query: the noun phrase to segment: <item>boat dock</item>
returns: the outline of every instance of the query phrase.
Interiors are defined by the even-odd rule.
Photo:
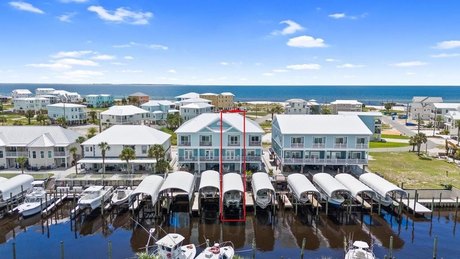
[[[200,200],[199,196],[199,192],[194,192],[193,202],[192,209],[192,213],[198,213],[199,211],[199,198]]]
[[[413,199],[402,199],[402,202],[406,208],[407,209],[419,214],[431,213],[433,211]],[[431,204],[431,199],[430,202]]]
[[[281,194],[280,196],[281,200],[284,205],[284,208],[292,209],[293,207],[292,203],[291,202],[287,196],[287,194]]]
[[[246,203],[246,207],[250,207],[254,206],[254,201],[252,192],[246,192],[245,195]]]

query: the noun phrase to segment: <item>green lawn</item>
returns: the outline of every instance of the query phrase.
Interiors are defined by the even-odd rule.
[[[395,135],[387,134],[383,134],[382,133],[381,138],[398,139],[409,139],[410,137],[403,135]]]
[[[370,148],[392,148],[405,147],[410,145],[407,143],[388,142],[387,142],[370,142],[369,145]]]
[[[54,175],[51,173],[42,173],[40,174],[31,174],[34,178],[35,179],[46,179]],[[7,173],[0,173],[0,177],[8,178],[8,179],[18,175],[22,173],[13,174]],[[27,171],[26,171],[23,173],[27,174]]]
[[[374,172],[384,175],[385,178],[399,185],[403,182],[405,188],[409,188],[430,189],[428,188],[443,189],[442,184],[452,184],[453,186],[460,187],[460,168],[452,163],[441,160],[428,160],[418,157],[416,153],[408,152],[380,152],[378,153],[370,153],[370,154],[374,160],[369,160],[369,168]],[[448,171],[448,176],[446,176],[446,171]]]

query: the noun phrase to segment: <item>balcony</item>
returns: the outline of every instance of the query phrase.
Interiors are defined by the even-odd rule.
[[[196,161],[197,159],[197,157],[193,156],[179,156],[179,162],[188,161]]]
[[[342,149],[347,148],[347,144],[345,143],[336,143],[335,145],[334,143],[334,148],[338,149]]]
[[[228,146],[240,146],[240,142],[238,141],[234,142],[228,142]]]
[[[360,143],[356,144],[356,149],[367,149],[368,147],[368,143]]]
[[[210,141],[200,141],[200,146],[212,146],[212,142]]]
[[[254,155],[256,156],[248,156],[250,155],[246,156],[246,161],[261,161],[261,157],[260,155],[258,156]]]
[[[54,156],[57,157],[65,157],[66,155],[67,154],[63,151],[54,151]]]
[[[213,157],[205,156],[201,156],[200,159],[200,161],[219,161],[219,157]]]
[[[223,161],[240,161],[240,157],[238,156],[225,156],[221,159],[223,159]]]
[[[365,159],[332,159],[310,158],[284,158],[283,160],[283,164],[288,165],[288,164],[305,165],[356,165],[367,164],[369,160]]]
[[[6,157],[28,157],[28,152],[26,151],[7,151],[6,153]]]
[[[249,144],[249,146],[261,146],[261,141],[250,141]]]
[[[182,146],[191,146],[191,142],[189,142],[183,141],[182,143],[181,141],[179,145]]]
[[[303,148],[304,147],[304,143],[291,143],[291,148]]]
[[[319,148],[317,149],[325,148],[325,144],[321,143],[314,143],[312,146],[312,148]]]

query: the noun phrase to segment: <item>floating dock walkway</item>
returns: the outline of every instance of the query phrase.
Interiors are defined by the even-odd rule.
[[[428,208],[418,202],[417,202],[413,199],[402,199],[402,202],[406,208],[407,209],[413,211],[415,211],[415,213],[420,214],[431,213],[432,211]]]

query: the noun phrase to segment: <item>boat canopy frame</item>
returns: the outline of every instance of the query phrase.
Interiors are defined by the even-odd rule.
[[[171,190],[179,190],[185,192],[189,197],[189,201],[191,200],[194,194],[194,190],[196,178],[196,175],[185,171],[175,171],[177,172],[170,173],[168,174],[161,187],[159,191],[160,195],[166,191]]]
[[[298,201],[301,201],[302,194],[306,193],[307,195],[310,194],[315,196],[318,198],[320,197],[320,193],[319,191],[313,184],[305,175],[298,173],[295,173],[291,174],[287,177],[288,187]]]
[[[273,186],[267,173],[261,172],[257,172],[259,173],[254,173],[252,176],[252,185],[255,198],[257,201],[258,191],[263,190],[268,190],[274,194],[275,194],[275,190]]]
[[[376,174],[372,173],[364,173],[359,176],[359,180],[368,186],[372,189],[378,194],[384,197],[388,196],[392,197],[394,194],[398,194],[403,197],[403,198],[407,196],[407,192],[402,189],[394,184],[381,177]]]
[[[348,189],[353,197],[357,197],[360,195],[364,194],[371,198],[376,196],[376,192],[368,186],[350,174],[346,173],[340,173],[335,176],[336,181],[337,180]]]
[[[336,193],[337,194],[346,194],[351,196],[351,194],[350,190],[337,180],[329,174],[327,173],[317,173],[313,175],[313,182],[329,197],[334,197]]]
[[[158,175],[151,175],[146,177],[141,181],[141,182],[134,190],[130,195],[130,197],[133,197],[140,194],[144,194],[149,196],[151,197],[152,205],[155,205],[158,199],[160,189],[163,184],[164,180],[164,178]]]
[[[227,173],[223,175],[223,184],[222,193],[224,194],[230,191],[238,191],[244,193],[244,189],[242,175],[241,175],[237,173]]]
[[[212,170],[202,171],[200,179],[199,191],[200,193],[203,188],[209,188],[207,187],[216,188],[219,192],[220,190],[220,177],[219,172]]]

